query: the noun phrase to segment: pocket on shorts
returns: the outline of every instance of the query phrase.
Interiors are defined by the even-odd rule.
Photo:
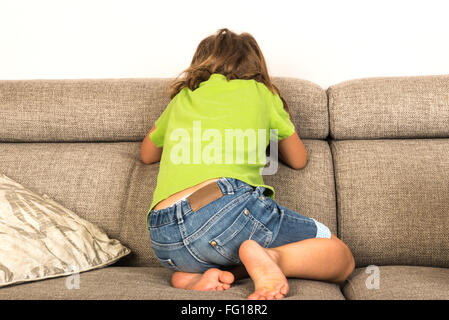
[[[158,258],[159,261],[161,265],[171,270],[176,271],[180,271],[175,263],[172,259],[162,259]]]
[[[251,239],[259,243],[263,247],[267,247],[271,241],[274,233],[270,230],[262,223],[255,218],[247,208],[244,208],[230,226],[220,234],[214,238],[209,240],[210,245],[221,255],[233,263],[241,263],[238,253],[240,246],[243,241]]]

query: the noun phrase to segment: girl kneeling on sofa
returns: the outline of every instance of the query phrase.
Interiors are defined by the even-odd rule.
[[[287,277],[312,279],[342,283],[354,270],[354,259],[349,248],[322,223],[293,211],[277,203],[274,198],[275,188],[264,183],[262,175],[266,162],[266,149],[270,142],[270,133],[274,135],[281,160],[294,169],[302,169],[307,163],[307,152],[291,121],[288,106],[270,79],[263,55],[255,39],[248,33],[237,34],[225,28],[201,41],[183,78],[174,82],[171,87],[170,102],[143,141],[141,147],[141,160],[147,164],[160,161],[157,184],[147,219],[153,250],[162,265],[174,271],[171,282],[174,287],[193,290],[227,290],[235,279],[250,276],[256,288],[248,299],[282,299],[289,291]]]

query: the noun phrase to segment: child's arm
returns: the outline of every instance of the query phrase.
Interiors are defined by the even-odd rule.
[[[143,163],[148,164],[154,163],[160,161],[163,148],[161,147],[157,147],[150,138],[149,136],[151,132],[155,130],[155,126],[152,127],[152,128],[144,139],[142,143],[140,148],[141,160]]]
[[[300,169],[305,167],[307,162],[307,152],[305,147],[303,143],[298,135],[295,131],[292,135],[279,141],[279,156],[281,160],[282,160],[291,167],[295,169]]]

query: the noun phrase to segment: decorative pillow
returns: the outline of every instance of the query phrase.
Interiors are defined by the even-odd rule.
[[[132,252],[118,241],[110,238],[99,228],[93,224],[79,217],[74,213],[52,200],[46,195],[39,196],[6,176],[0,173],[0,287],[18,283],[62,276],[90,270],[109,265]]]

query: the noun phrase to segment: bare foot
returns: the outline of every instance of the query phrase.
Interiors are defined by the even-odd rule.
[[[227,271],[223,271],[216,268],[211,268],[202,274],[200,273],[176,272],[173,275],[171,280],[173,287],[178,288],[190,290],[207,291],[212,290],[221,291],[229,289],[231,284],[234,280],[233,274]]]
[[[287,279],[278,265],[278,260],[279,258],[276,251],[272,249],[266,249],[262,247],[254,240],[246,240],[240,245],[239,254],[241,260],[253,281],[255,285],[255,291],[247,298],[251,300],[264,300],[281,299],[288,293],[289,289]]]

